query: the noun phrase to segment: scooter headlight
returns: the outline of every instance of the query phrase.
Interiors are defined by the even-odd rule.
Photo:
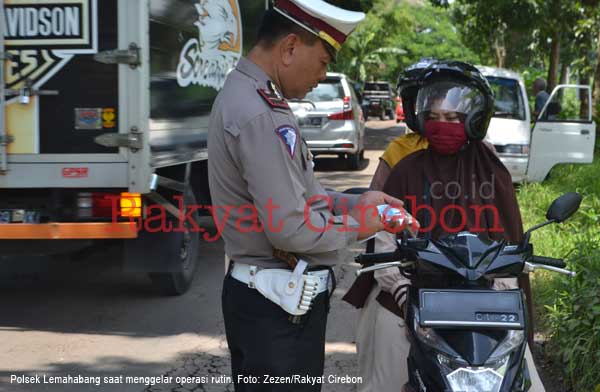
[[[522,344],[524,337],[524,331],[511,330],[508,335],[498,346],[486,362],[484,367],[456,367],[457,362],[441,354],[438,355],[438,361],[442,366],[447,374],[446,377],[453,391],[468,392],[478,392],[482,391],[491,392],[498,392],[501,386],[508,367],[508,362],[513,351]]]
[[[413,326],[416,336],[420,341],[428,346],[440,351],[448,353],[454,353],[454,349],[453,351],[444,340],[444,339],[437,334],[434,329],[425,327],[425,329],[419,325],[419,320],[416,314],[414,318],[413,317],[414,322]]]
[[[503,381],[503,376],[493,369],[489,368],[460,368],[446,376],[447,379],[453,391],[460,392],[499,392]]]
[[[420,327],[418,317],[414,317],[414,329],[417,339],[438,351],[436,358],[453,392],[496,392],[500,391],[510,358],[514,350],[522,345],[524,338],[524,331],[516,330],[510,330],[505,338],[496,348],[482,367],[472,367],[465,361],[458,356],[450,356],[439,352],[453,353],[453,351],[441,337],[433,329]]]

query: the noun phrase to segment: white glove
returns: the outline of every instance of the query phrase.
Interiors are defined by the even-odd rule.
[[[288,313],[294,315],[305,315],[310,308],[314,299],[317,295],[320,278],[316,276],[308,275],[303,274],[308,264],[304,261],[300,260],[293,272],[277,269],[264,269],[257,272],[255,279],[255,286],[257,290],[267,298],[281,307]]]

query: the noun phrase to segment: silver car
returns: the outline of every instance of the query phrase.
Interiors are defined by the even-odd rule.
[[[298,121],[301,135],[306,141],[313,155],[337,155],[341,159],[346,160],[349,169],[357,170],[364,156],[364,120],[358,97],[354,89],[354,85],[344,74],[334,73],[327,73],[327,77],[302,100],[290,100],[290,105]]]

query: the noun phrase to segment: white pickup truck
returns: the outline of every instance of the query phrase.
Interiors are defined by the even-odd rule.
[[[521,76],[513,71],[489,67],[478,67],[488,80],[495,94],[495,112],[490,124],[486,140],[494,145],[501,159],[511,174],[514,182],[542,182],[554,166],[561,163],[589,163],[593,161],[596,125],[592,119],[591,92],[590,86],[576,85],[559,85],[555,88],[532,128],[531,119],[526,90]]]

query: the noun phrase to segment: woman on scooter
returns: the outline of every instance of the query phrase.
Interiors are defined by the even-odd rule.
[[[523,237],[522,222],[510,174],[491,148],[483,142],[494,108],[493,94],[486,80],[475,67],[462,62],[441,61],[426,64],[419,70],[411,69],[400,78],[398,87],[403,101],[407,126],[427,139],[428,147],[406,156],[394,166],[383,188],[384,192],[403,200],[408,210],[421,224],[420,236],[436,239],[461,231],[484,233],[493,239],[518,243]],[[395,269],[385,269],[359,277],[344,299],[362,310],[357,330],[357,344],[359,360],[359,373],[363,378],[363,384],[358,386],[360,392],[398,392],[408,380],[407,363],[409,344],[405,336],[402,309],[406,287],[411,283]],[[531,352],[527,350],[527,360],[533,385],[530,391],[545,391],[531,359]],[[395,249],[395,237],[378,236],[376,253]],[[493,283],[496,289],[517,288],[515,279],[498,279]]]

